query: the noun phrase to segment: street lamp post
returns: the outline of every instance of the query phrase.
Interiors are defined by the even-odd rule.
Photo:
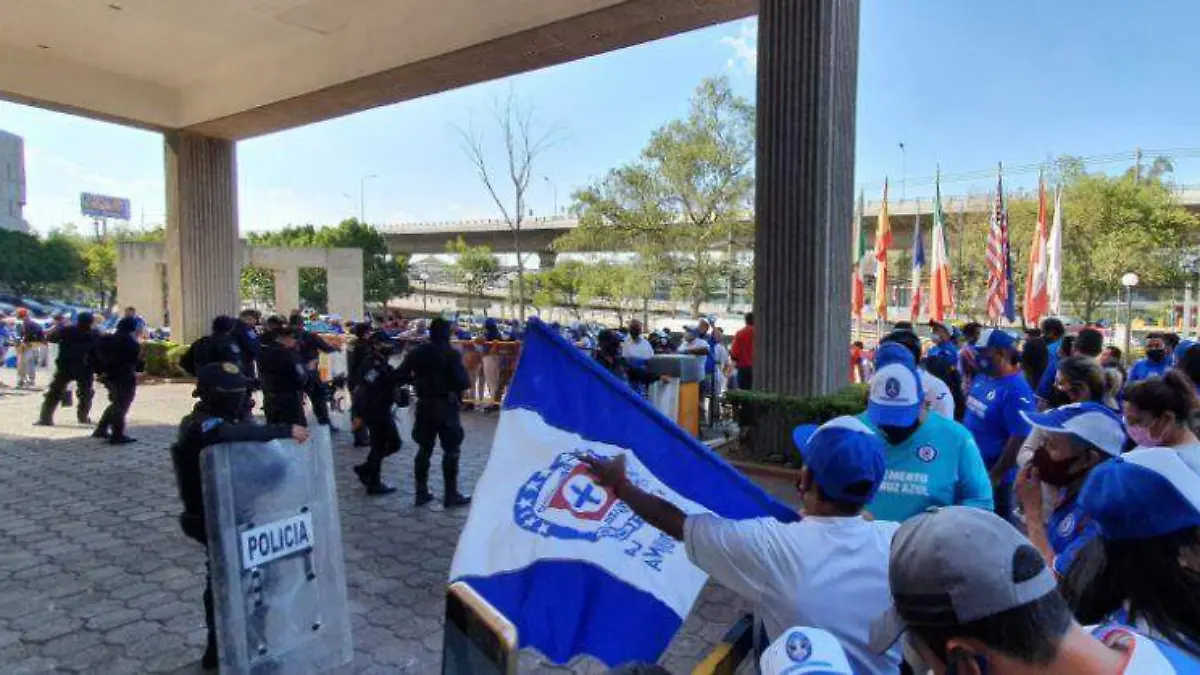
[[[1126,290],[1126,328],[1125,343],[1124,347],[1125,351],[1124,355],[1126,366],[1130,364],[1131,358],[1132,314],[1132,296],[1133,288],[1137,286],[1140,280],[1136,273],[1131,272],[1125,274],[1120,281]]]
[[[471,285],[474,279],[473,273],[468,272],[463,275],[468,298],[468,313],[473,316],[473,304],[472,306],[473,295]]]
[[[553,196],[554,210],[553,214],[556,218],[559,212],[558,205],[557,184],[553,181],[547,176],[543,176],[544,181],[545,181],[551,185],[553,192]]]
[[[365,224],[365,182],[369,179],[378,178],[377,174],[368,174],[370,175],[365,175],[360,178],[360,209],[359,222]]]
[[[428,296],[427,290],[427,286],[429,278],[429,274],[425,271],[423,271],[419,274],[418,278],[421,282],[423,286],[423,313],[428,314],[427,300]]]

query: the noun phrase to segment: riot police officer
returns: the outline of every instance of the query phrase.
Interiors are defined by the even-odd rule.
[[[298,348],[297,339],[292,328],[285,325],[264,334],[259,356],[258,367],[264,398],[264,410],[267,423],[293,424],[307,427],[303,406],[302,394],[306,383],[306,374]]]
[[[389,358],[396,348],[396,343],[385,333],[380,331],[373,334],[369,339],[356,377],[357,385],[356,397],[360,402],[359,410],[369,434],[371,450],[364,464],[355,466],[355,472],[366,487],[368,495],[379,495],[393,493],[397,488],[382,482],[382,460],[400,451],[401,440],[394,421],[392,410],[397,398],[397,389],[400,382],[398,374],[388,363]]]
[[[200,399],[192,411],[182,419],[176,443],[171,447],[171,451],[179,494],[183,507],[179,520],[183,534],[207,547],[208,539],[206,530],[200,455],[203,449],[214,444],[232,442],[265,442],[276,439],[292,438],[299,442],[306,442],[309,433],[304,427],[286,424],[261,426],[237,421],[249,394],[249,382],[242,374],[238,365],[230,362],[212,362],[199,368],[194,396]],[[202,660],[202,668],[212,669],[218,666],[211,573],[206,566],[206,583],[203,598],[207,628],[207,645]]]
[[[347,363],[347,387],[351,397],[351,410],[352,428],[355,447],[363,447],[369,445],[369,433],[362,414],[363,398],[359,388],[360,383],[359,378],[361,367],[370,350],[368,339],[370,328],[369,324],[361,322],[354,325],[346,343]]]
[[[188,349],[180,359],[180,367],[194,377],[204,365],[211,363],[230,362],[240,366],[242,359],[241,349],[231,334],[237,324],[236,320],[228,316],[219,316],[213,319],[211,334],[197,339]]]
[[[329,414],[329,403],[330,393],[327,385],[320,379],[318,366],[320,354],[338,351],[315,334],[305,328],[303,317],[297,313],[290,316],[290,322],[297,338],[301,359],[305,366],[306,376],[305,392],[310,400],[314,415],[319,424],[331,426]]]
[[[251,390],[255,389],[257,377],[256,370],[256,364],[260,343],[258,327],[261,314],[255,309],[245,309],[239,315],[239,321],[232,331],[231,336],[239,348],[241,355],[241,366],[243,374],[251,381]]]
[[[55,374],[46,392],[37,425],[42,426],[53,426],[53,416],[70,382],[75,381],[78,398],[76,413],[79,424],[91,424],[89,416],[94,393],[93,351],[99,336],[93,328],[93,315],[89,312],[82,312],[77,316],[75,325],[68,325],[52,329],[47,336],[48,341],[59,345]]]
[[[414,349],[404,360],[399,369],[400,382],[415,384],[417,399],[415,420],[412,435],[419,448],[415,462],[416,502],[418,506],[428,503],[434,499],[428,488],[428,477],[434,444],[440,439],[443,452],[442,467],[445,493],[443,499],[446,507],[466,506],[471,500],[460,493],[457,488],[460,449],[464,436],[459,416],[462,394],[469,386],[469,380],[460,355],[450,344],[451,327],[448,321],[440,317],[431,322],[429,330],[430,342]]]
[[[109,439],[110,444],[117,445],[135,442],[137,440],[125,435],[126,416],[135,396],[138,372],[144,371],[144,363],[141,358],[140,345],[135,335],[138,325],[136,317],[125,317],[117,322],[115,333],[101,337],[97,343],[95,353],[96,371],[107,390],[110,403],[102,415],[92,436]]]

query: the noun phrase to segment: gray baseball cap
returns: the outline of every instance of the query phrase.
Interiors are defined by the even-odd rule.
[[[872,624],[870,639],[870,648],[881,655],[892,646],[908,626],[949,627],[958,626],[1025,605],[1057,591],[1056,579],[1035,547],[1011,525],[990,511],[962,506],[949,506],[913,517],[900,527],[893,538],[890,551],[889,580],[894,606]]]

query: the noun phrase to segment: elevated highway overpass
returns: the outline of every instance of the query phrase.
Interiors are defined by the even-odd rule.
[[[433,254],[446,252],[447,243],[461,237],[470,246],[486,245],[497,253],[513,253],[515,249],[507,223],[498,219],[423,222],[388,225],[380,227],[393,254]],[[564,216],[530,218],[522,224],[521,235],[522,248],[526,252],[538,253],[545,260],[554,258],[551,246],[556,239],[579,225],[576,217]],[[889,201],[889,212],[897,248],[907,248],[911,243],[911,235],[917,212],[921,214],[924,223],[929,224],[932,211],[932,200],[925,198]],[[988,213],[992,208],[992,194],[971,194],[967,195],[944,196],[942,202],[943,211],[951,224],[963,213]],[[1193,212],[1200,213],[1200,186],[1184,186],[1177,191],[1179,202]],[[864,220],[869,238],[875,230],[882,201],[873,201],[864,205]]]

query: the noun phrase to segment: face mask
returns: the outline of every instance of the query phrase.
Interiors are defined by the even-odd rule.
[[[1072,468],[1078,458],[1074,457],[1063,460],[1054,460],[1045,448],[1038,448],[1033,455],[1031,462],[1037,470],[1041,481],[1052,486],[1061,487],[1068,485],[1081,475],[1084,471],[1074,471]]]
[[[1148,358],[1152,361],[1156,362],[1161,362],[1165,357],[1165,350],[1157,349],[1151,349],[1146,352]]]
[[[919,426],[919,421],[908,427],[889,426],[885,425],[879,427],[880,431],[891,445],[897,445],[902,443],[909,439],[917,430]]]
[[[1134,425],[1127,425],[1127,432],[1129,436],[1138,446],[1145,447],[1157,447],[1161,445],[1161,438],[1153,433],[1148,426]]]

